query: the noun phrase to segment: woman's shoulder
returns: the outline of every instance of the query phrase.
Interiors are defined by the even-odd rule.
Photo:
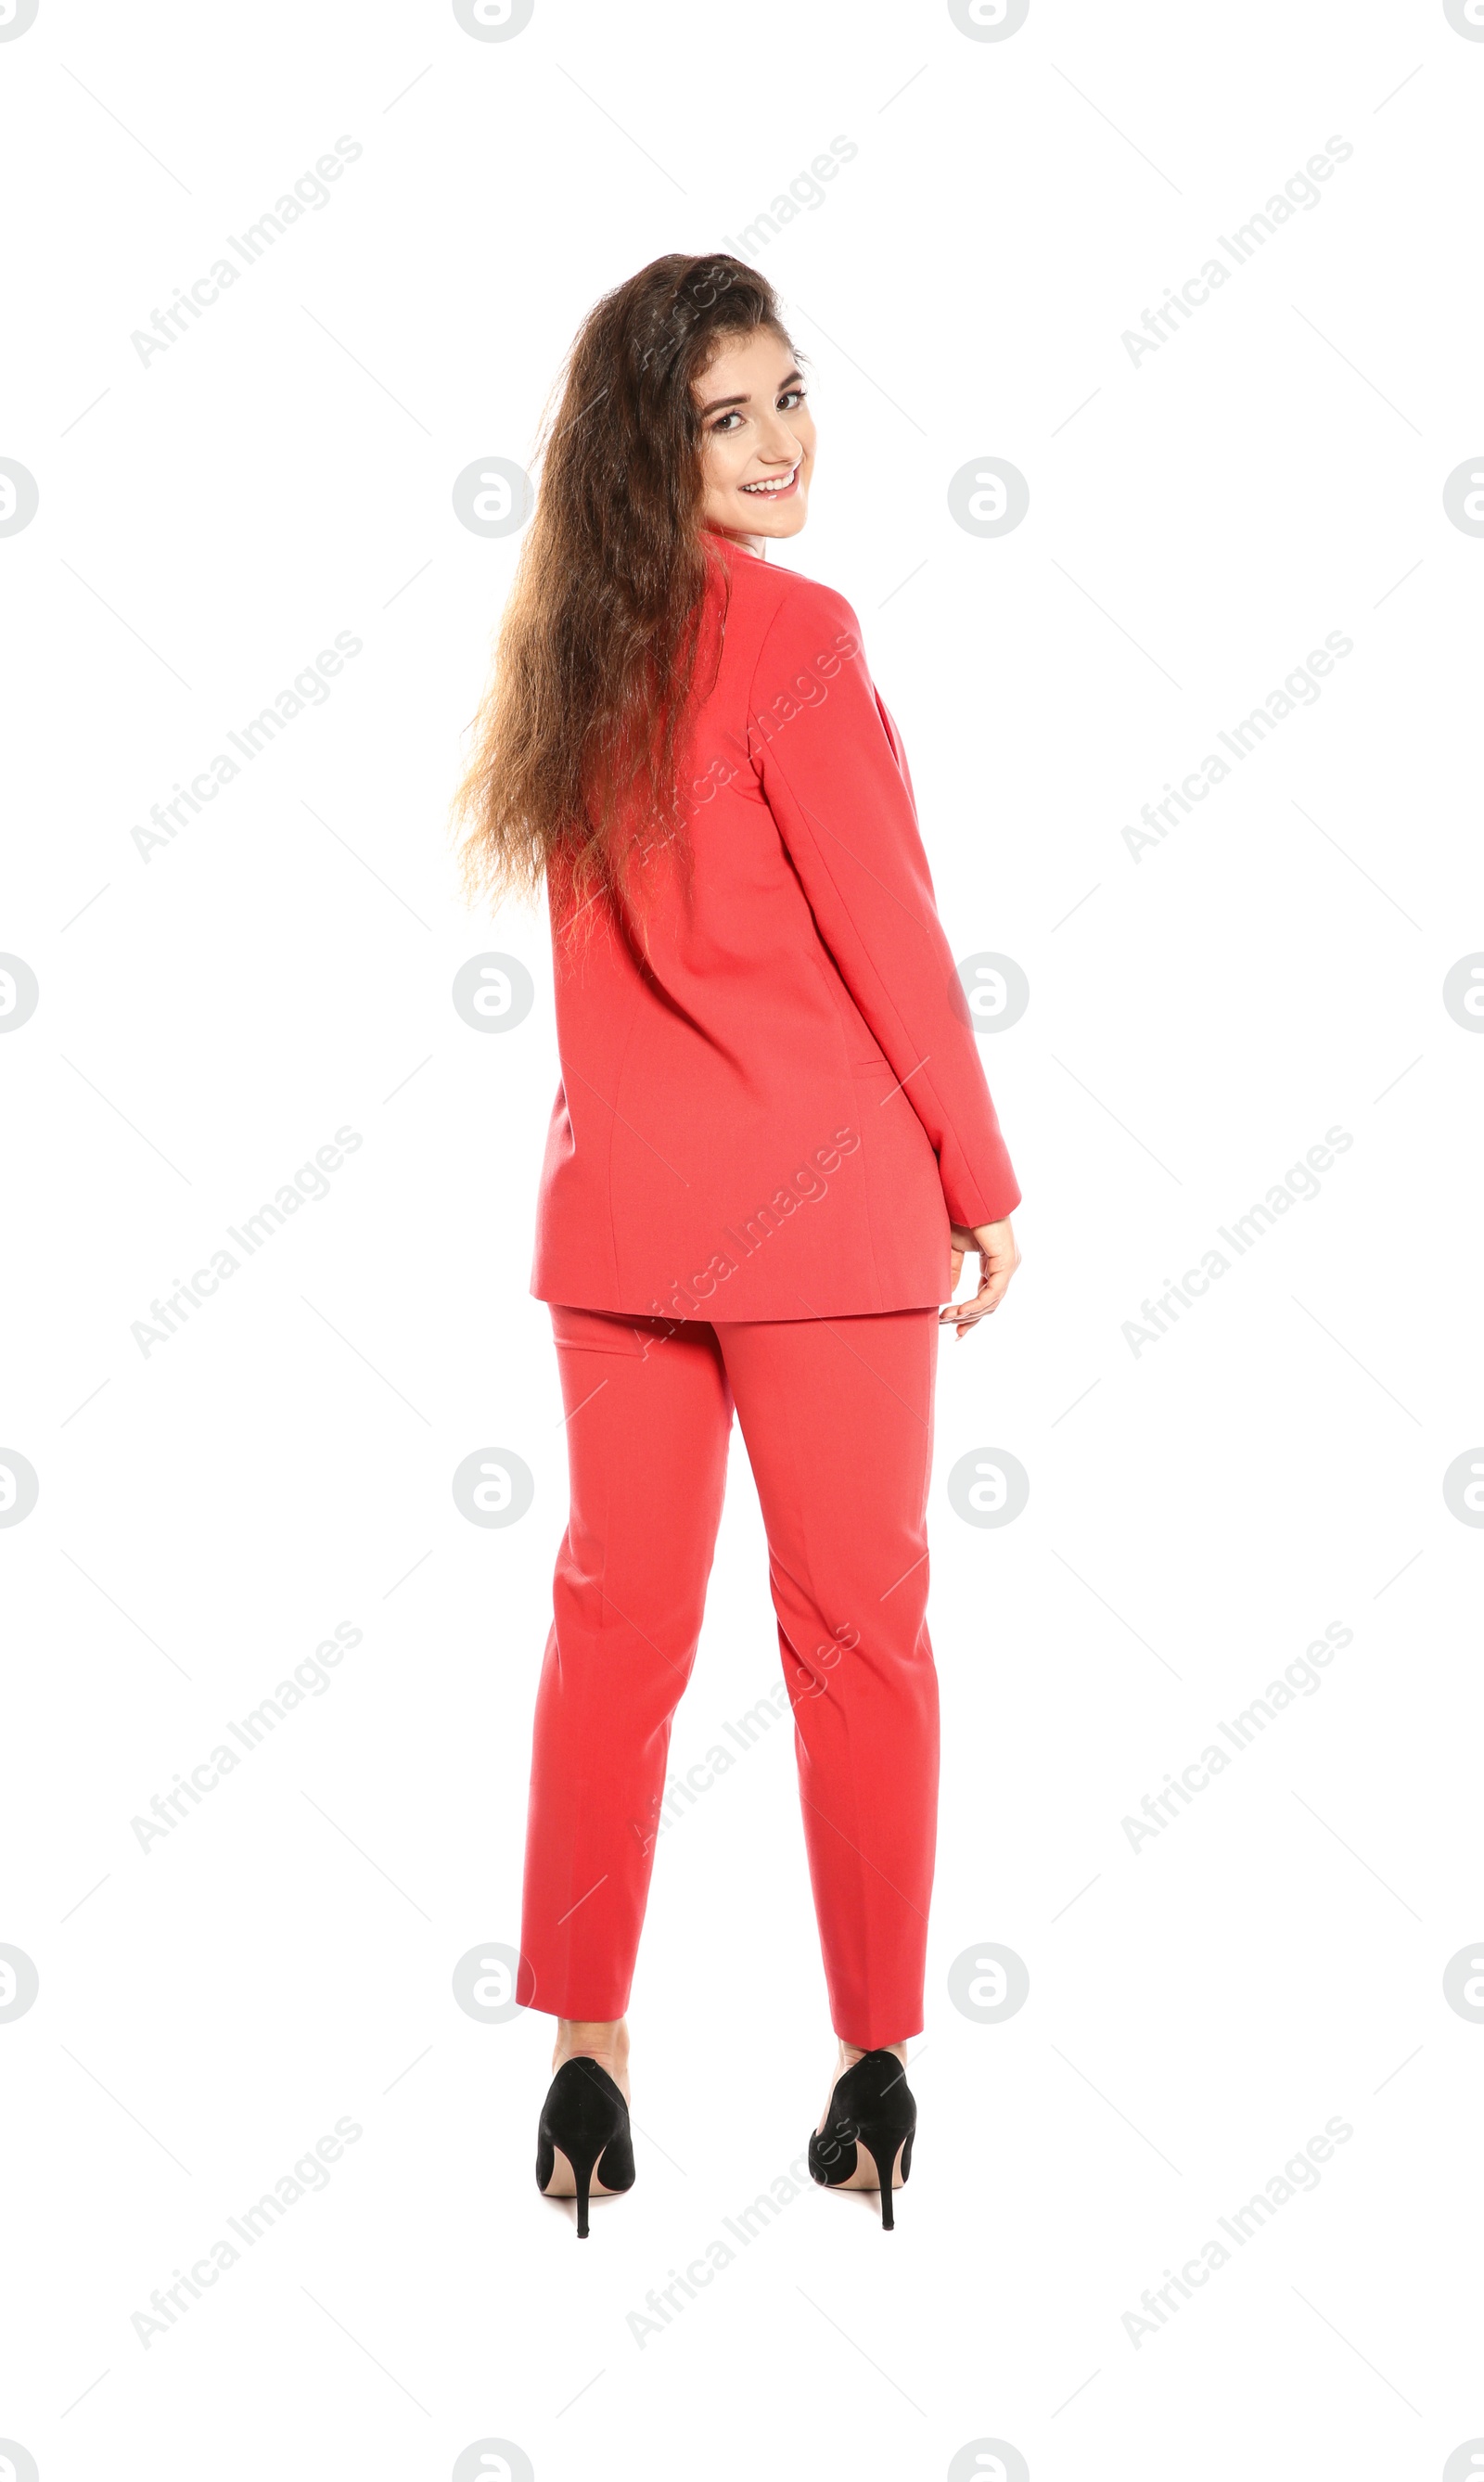
[[[742,552],[727,559],[731,587],[731,609],[746,620],[758,647],[780,650],[787,661],[805,641],[805,656],[835,647],[837,641],[848,637],[859,646],[860,632],[858,619],[846,596],[825,582],[802,572]]]

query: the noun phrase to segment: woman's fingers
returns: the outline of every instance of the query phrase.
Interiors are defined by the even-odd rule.
[[[972,1230],[951,1227],[951,1258],[953,1284],[956,1289],[964,1255],[970,1247],[978,1253],[981,1268],[980,1280],[973,1299],[963,1304],[951,1304],[941,1311],[940,1323],[953,1325],[961,1337],[997,1307],[1020,1260],[1009,1218]]]
[[[1015,1256],[987,1265],[982,1276],[979,1293],[981,1310],[988,1311],[997,1307],[1005,1293],[1019,1260]]]
[[[940,1312],[941,1323],[953,1325],[962,1332],[978,1322],[994,1306],[987,1300],[987,1287],[983,1279],[974,1297],[965,1302],[950,1304]]]
[[[981,1283],[974,1298],[962,1306],[957,1325],[961,1340],[984,1317],[991,1313],[995,1305],[989,1297],[988,1281],[981,1277]]]
[[[981,1291],[988,1291],[992,1297],[987,1306],[990,1309],[997,1307],[1020,1260],[1010,1219],[977,1228],[975,1239],[980,1251],[982,1271]]]

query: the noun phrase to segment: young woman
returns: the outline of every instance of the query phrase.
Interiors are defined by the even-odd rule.
[[[536,2167],[543,2193],[587,2199],[632,2185],[626,2014],[676,1706],[693,1666],[736,1409],[768,1530],[772,1593],[793,1714],[805,1831],[838,2062],[808,2160],[821,2184],[879,2187],[884,2227],[910,2164],[915,2108],[905,2079],[906,2042],[920,2031],[938,1778],[938,1690],[924,1611],[937,1329],[966,1333],[1000,1303],[1019,1259],[1008,1217],[1019,1200],[920,843],[904,750],[870,677],[854,611],[838,594],[765,557],[805,526],[816,438],[801,375],[770,284],[735,258],[666,255],[600,301],[576,337],[461,805],[470,890],[548,887],[561,1069],[542,1180],[532,1292],[549,1304],[567,1414],[571,1497],[536,1709],[517,1997],[559,2020]],[[982,1268],[973,1299],[951,1304],[966,1253]]]

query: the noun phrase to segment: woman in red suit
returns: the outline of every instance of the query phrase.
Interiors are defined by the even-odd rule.
[[[518,1997],[559,2020],[536,2168],[545,2193],[587,2197],[630,2186],[626,2008],[649,1885],[672,1722],[696,1654],[735,1409],[762,1507],[825,1975],[839,2049],[834,2091],[808,2152],[817,2181],[880,2188],[883,2225],[910,2164],[914,2107],[905,2080],[906,2041],[920,2032],[938,1776],[938,1692],[926,1622],[926,1511],[938,1328],[966,1333],[998,1305],[1019,1260],[1008,1216],[1019,1201],[919,836],[905,752],[869,674],[856,616],[841,595],[765,556],[805,525],[816,435],[772,287],[733,257],[655,261],[598,304],[576,339],[462,803],[471,888],[547,885],[562,1072],[543,1170],[532,1292],[549,1304],[567,1414],[571,1497],[535,1715]],[[981,1262],[975,1296],[951,1302],[966,1253]]]

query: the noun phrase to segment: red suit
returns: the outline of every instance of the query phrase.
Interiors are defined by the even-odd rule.
[[[864,2049],[919,2032],[936,1809],[938,1696],[926,1625],[926,1513],[938,1307],[948,1298],[948,1226],[1002,1219],[1019,1201],[952,955],[939,921],[903,751],[870,677],[852,608],[831,590],[707,536],[714,557],[687,753],[692,873],[662,853],[643,873],[643,920],[593,902],[569,937],[574,903],[556,873],[550,889],[562,1085],[553,1112],[542,1185],[532,1290],[551,1305],[569,1419],[571,1502],[537,1708],[522,1934],[522,1999],[568,2018],[617,2019],[627,2006],[674,1709],[695,1655],[735,1403],[762,1503],[828,1987],[837,2032]]]

